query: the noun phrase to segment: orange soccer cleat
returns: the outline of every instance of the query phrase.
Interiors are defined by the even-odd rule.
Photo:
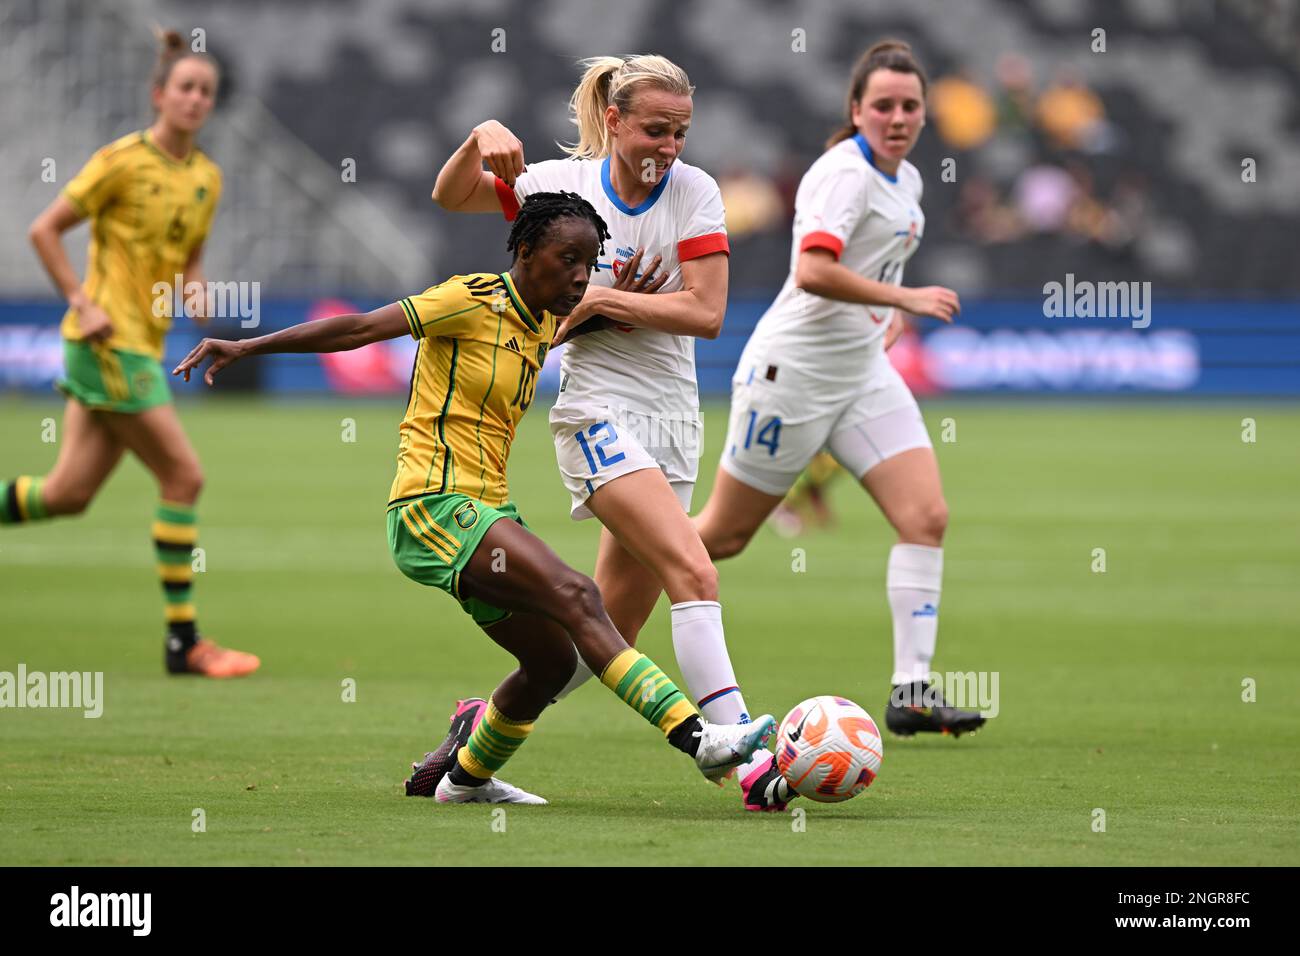
[[[255,655],[225,648],[205,638],[201,638],[191,647],[182,653],[167,651],[167,670],[173,674],[194,674],[219,679],[241,677],[252,673],[260,667],[260,659]]]

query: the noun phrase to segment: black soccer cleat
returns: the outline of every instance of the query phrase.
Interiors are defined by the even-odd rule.
[[[978,730],[987,720],[980,712],[963,710],[950,706],[937,688],[920,681],[894,686],[885,711],[885,725],[895,735],[908,737],[920,732],[931,732],[945,734],[955,737]]]
[[[791,789],[788,782],[780,771],[773,756],[768,752],[765,760],[741,780],[742,804],[745,811],[764,812],[780,812],[785,810],[789,801],[799,795]]]
[[[482,719],[487,709],[487,701],[479,698],[471,698],[458,701],[450,719],[449,733],[435,751],[426,753],[423,762],[412,764],[412,776],[405,781],[405,792],[406,796],[433,797],[438,784],[454,765],[459,749],[466,745],[474,729]]]

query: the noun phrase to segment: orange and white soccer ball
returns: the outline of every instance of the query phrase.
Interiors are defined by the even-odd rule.
[[[860,707],[851,701],[838,696],[819,696],[800,703],[781,722],[777,740],[776,765],[794,791],[812,800],[822,802],[838,802],[850,799],[869,787],[879,771],[883,758],[883,747],[879,731],[873,719]]]

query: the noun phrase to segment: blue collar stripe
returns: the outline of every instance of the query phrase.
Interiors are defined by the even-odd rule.
[[[885,178],[892,183],[896,184],[898,180],[896,175],[890,175],[884,172],[875,164],[873,152],[869,144],[860,132],[853,137],[854,141],[858,146],[867,162]]]
[[[610,158],[606,156],[601,167],[601,183],[606,196],[615,207],[627,215],[636,216],[648,211],[655,203],[663,192],[669,180],[673,167],[669,166],[662,178],[649,195],[641,204],[635,207],[629,207],[619,197],[612,186],[610,175]]]

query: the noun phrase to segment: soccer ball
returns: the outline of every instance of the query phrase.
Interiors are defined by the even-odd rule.
[[[777,742],[776,764],[792,789],[801,795],[818,802],[838,802],[850,799],[866,789],[874,780],[883,760],[883,746],[876,723],[862,708],[845,698],[834,696],[818,696],[804,701],[791,710],[780,725]]]

